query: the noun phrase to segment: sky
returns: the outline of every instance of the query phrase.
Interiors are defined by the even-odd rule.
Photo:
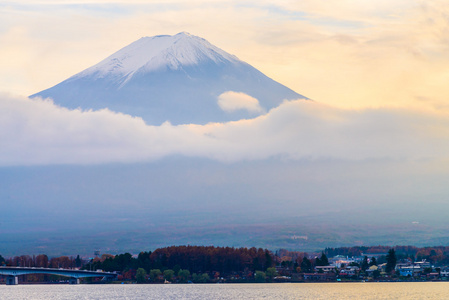
[[[0,2],[0,175],[3,199],[17,199],[7,203],[11,215],[34,211],[29,195],[37,195],[56,207],[60,205],[59,193],[70,194],[71,201],[85,207],[93,205],[99,210],[117,194],[124,195],[113,204],[118,205],[130,194],[137,195],[128,201],[140,212],[155,213],[150,203],[138,193],[146,195],[157,189],[159,199],[168,198],[183,202],[184,190],[200,206],[221,212],[229,208],[263,203],[268,216],[283,200],[290,215],[307,205],[333,207],[337,200],[346,207],[368,203],[396,204],[394,215],[400,216],[407,207],[410,224],[423,215],[413,207],[433,208],[441,221],[447,219],[443,212],[447,211],[449,144],[449,6],[438,0],[376,0],[231,1],[213,0],[159,1],[81,0],[77,1],[19,0]],[[246,102],[245,107],[261,114],[252,119],[223,123],[173,125],[167,122],[159,126],[148,126],[142,119],[104,109],[99,111],[71,110],[54,105],[50,99],[28,99],[27,96],[48,88],[97,63],[140,37],[167,34],[173,35],[184,31],[204,38],[214,45],[250,64],[268,76],[312,100],[285,101],[278,107],[266,112],[257,105],[257,99],[230,91],[216,101],[225,110],[234,110],[236,103]],[[123,164],[125,169],[134,164],[145,164],[145,175],[156,179],[158,171],[164,173],[167,183],[159,181],[121,184],[120,169],[115,170],[115,179],[107,182],[109,168],[102,169],[101,189],[95,185],[95,180],[83,181],[88,171],[69,187],[72,178],[61,169],[45,169],[42,174],[52,173],[44,183],[37,178],[32,188],[32,168],[54,166],[103,166],[108,164]],[[223,202],[211,204],[204,186]],[[58,187],[56,183],[45,190],[40,187],[53,181],[66,182]],[[183,157],[180,168],[169,159]],[[109,216],[121,214],[111,204]],[[86,196],[96,194],[97,206]],[[202,162],[200,171],[194,166],[198,159]],[[137,173],[129,177],[140,182]],[[179,190],[170,188],[171,179]],[[43,208],[42,214],[54,213]]]
[[[205,157],[226,161],[275,157],[358,159],[386,158],[403,159],[446,159],[447,147],[448,86],[445,79],[449,76],[447,41],[448,20],[444,4],[438,1],[237,1],[49,1],[21,1],[0,3],[0,91],[2,95],[2,129],[3,144],[0,161],[4,165],[123,162],[140,160],[147,161],[174,154]],[[289,102],[261,117],[237,123],[223,124],[173,126],[166,124],[160,127],[147,126],[140,120],[111,112],[93,112],[67,111],[44,101],[29,103],[26,96],[52,86],[94,64],[140,37],[186,31],[205,38],[219,47],[256,67],[270,77],[313,100],[315,105]],[[273,127],[283,131],[283,135],[273,134]],[[83,154],[73,155],[74,144]],[[298,114],[291,115],[290,107]]]
[[[384,0],[278,1],[226,1],[212,0],[180,1],[88,1],[21,0],[17,1],[3,1],[0,5],[0,91],[26,96],[50,87],[94,64],[116,51],[141,37],[185,31],[204,38],[213,44],[249,63],[270,77],[301,94],[317,101],[339,107],[352,108],[381,107],[416,107],[447,111],[448,88],[446,83],[448,76],[447,6],[444,1]]]

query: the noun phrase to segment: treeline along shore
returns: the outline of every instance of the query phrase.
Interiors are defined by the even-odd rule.
[[[94,258],[83,258],[78,255],[73,257],[63,256],[49,258],[46,254],[17,256],[6,258],[0,255],[0,265],[16,267],[76,269],[112,272],[118,273],[115,282],[126,283],[207,283],[278,282],[393,281],[406,281],[449,280],[449,247],[444,246],[419,248],[412,246],[390,246],[325,248],[322,252],[310,253],[281,249],[274,252],[260,248],[240,248],[205,246],[171,246],[133,255],[129,253],[117,254],[99,254]],[[56,275],[30,274],[20,276],[20,282],[25,283],[50,282],[65,282],[66,278]],[[102,278],[94,279],[84,279],[84,283],[101,282]],[[6,277],[0,276],[0,283],[4,283]]]

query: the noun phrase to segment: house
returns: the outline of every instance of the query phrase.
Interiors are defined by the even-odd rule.
[[[318,273],[328,273],[332,272],[335,273],[336,271],[336,267],[334,266],[316,266],[315,269]]]
[[[360,268],[356,266],[348,266],[346,267],[341,269],[339,273],[339,276],[345,276],[349,277],[356,276],[359,272]]]
[[[421,261],[412,263],[416,266],[418,266],[422,269],[421,270],[427,269],[425,268],[429,268],[431,267],[430,262],[425,261],[427,260],[423,260]]]
[[[445,267],[443,268],[441,268],[440,275],[442,277],[449,277],[449,268]]]
[[[401,276],[410,277],[415,277],[420,274],[421,270],[419,266],[415,266],[411,265],[412,266],[408,266],[397,269],[399,271],[399,275]]]
[[[378,265],[378,270],[381,272],[386,272],[386,268],[387,264],[385,263],[381,264]]]
[[[422,273],[424,269],[429,268],[431,267],[430,262],[423,260],[424,261],[414,262],[415,263],[410,262],[400,263],[396,264],[395,270],[399,272],[400,276],[404,276],[415,277]]]
[[[375,271],[378,271],[378,267],[375,265],[374,265],[370,267],[365,271],[368,276],[372,277]]]
[[[347,266],[352,263],[355,263],[360,262],[360,258],[357,258],[353,257],[349,258],[348,256],[338,255],[330,259],[329,261],[332,266],[339,268],[346,266]]]

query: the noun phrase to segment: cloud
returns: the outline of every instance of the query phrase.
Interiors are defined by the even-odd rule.
[[[355,161],[378,159],[404,160],[445,159],[449,150],[449,119],[447,115],[424,111],[385,109],[346,110],[310,101],[288,101],[264,115],[253,119],[226,123],[212,123],[205,125],[194,124],[174,126],[166,122],[160,126],[147,126],[142,119],[105,110],[95,111],[70,110],[56,106],[49,100],[32,100],[25,98],[1,95],[0,103],[0,165],[96,164],[100,163],[152,161],[173,155],[205,158],[227,162],[276,158],[298,160],[323,160],[331,159]]]
[[[0,31],[0,89],[28,95],[47,88],[100,61],[115,51],[143,36],[170,34],[186,31],[205,38],[212,43],[256,67],[266,75],[300,93],[318,101],[345,108],[382,107],[387,105],[402,107],[429,107],[449,111],[448,67],[449,63],[447,31],[447,6],[443,0],[350,1],[271,1],[214,1],[200,0],[192,2],[176,1],[165,2],[157,1],[92,1],[88,0],[72,1],[70,5],[50,0],[37,2],[22,0],[19,4],[11,3],[0,8],[1,25]],[[73,3],[87,3],[78,6]],[[45,69],[45,76],[40,75]]]
[[[257,99],[246,94],[241,92],[228,91],[219,95],[218,100],[218,104],[221,109],[226,112],[230,112],[231,113],[238,110],[246,110],[251,113],[258,114],[263,113],[264,109],[260,105]]]

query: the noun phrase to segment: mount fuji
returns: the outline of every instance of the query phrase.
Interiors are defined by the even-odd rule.
[[[223,122],[255,117],[279,105],[284,99],[288,100],[306,98],[266,76],[255,68],[211,44],[205,39],[183,32],[172,36],[165,35],[142,38],[125,47],[93,66],[50,88],[30,96],[32,97],[52,98],[55,104],[72,109],[76,108],[97,110],[104,108],[143,118],[147,124],[158,125],[166,121],[175,124]]]

